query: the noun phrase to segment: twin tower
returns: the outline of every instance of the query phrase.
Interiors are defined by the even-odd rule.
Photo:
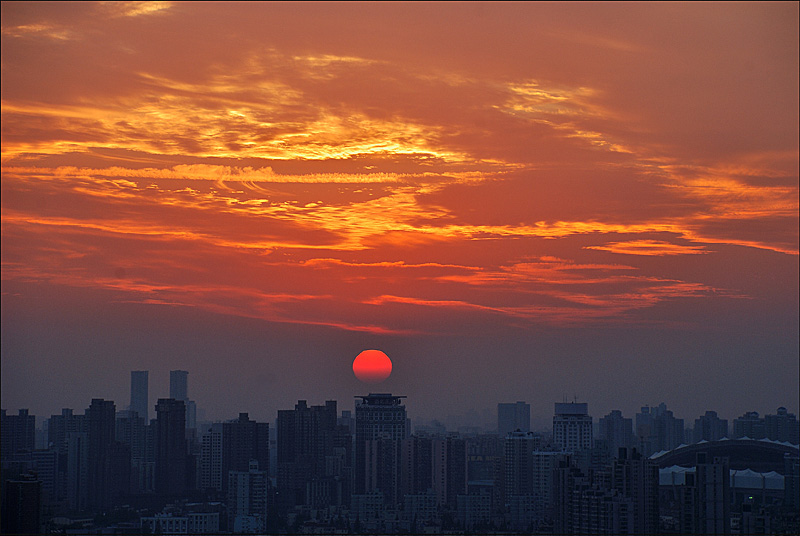
[[[139,416],[143,418],[146,424],[150,422],[149,411],[149,371],[131,371],[131,388],[130,409],[137,412]],[[180,370],[174,370],[170,372],[170,381],[169,398],[182,401],[186,404],[187,410],[187,428],[194,428],[196,423],[196,409],[194,401],[189,400],[188,395],[188,371]]]

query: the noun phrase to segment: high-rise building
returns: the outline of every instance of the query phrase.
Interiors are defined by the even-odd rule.
[[[623,449],[619,451],[617,458],[612,463],[610,474],[610,488],[631,501],[632,511],[629,533],[634,534],[657,534],[659,529],[659,469],[656,463],[642,456],[634,449]]]
[[[467,446],[465,440],[457,435],[450,435],[445,438],[436,438],[432,440],[432,457],[433,489],[436,496],[438,505],[446,506],[453,510],[457,508],[457,496],[467,494]]]
[[[149,395],[148,378],[149,372],[145,370],[143,371],[131,371],[130,410],[137,412],[146,424],[149,422]]]
[[[3,482],[4,490],[2,509],[2,515],[0,522],[2,534],[25,535],[37,535],[42,534],[41,518],[42,514],[42,483],[34,474],[23,475],[19,478]]]
[[[797,445],[800,441],[798,437],[799,433],[798,422],[797,418],[794,414],[790,414],[785,407],[778,407],[776,414],[769,414],[764,417],[765,425],[766,437],[771,440],[791,443]]]
[[[188,371],[178,370],[170,371],[170,398],[173,399],[182,401],[185,403],[188,399]]]
[[[752,439],[762,439],[766,438],[766,431],[764,418],[760,418],[757,411],[748,412],[733,420],[733,438],[742,438],[746,437]]]
[[[624,448],[628,449],[633,446],[633,420],[629,418],[624,418],[620,410],[613,410],[607,415],[599,420],[599,439],[604,440],[611,455],[616,456],[620,448]]]
[[[0,441],[2,442],[0,448],[0,455],[5,456],[23,451],[33,451],[35,448],[35,435],[36,431],[35,420],[35,416],[29,414],[28,409],[18,409],[18,415],[7,415],[5,410],[0,410]]]
[[[504,446],[504,458],[505,462],[504,483],[506,501],[513,496],[532,496],[533,492],[532,475],[532,453],[541,447],[541,438],[537,435],[530,432],[522,432],[516,431],[510,433],[505,437]]]
[[[704,415],[695,420],[693,432],[693,442],[697,443],[703,440],[708,441],[716,441],[728,437],[728,423],[727,419],[720,419],[715,411],[706,411]]]
[[[143,493],[152,489],[149,483],[151,479],[149,474],[151,471],[150,467],[146,462],[146,446],[147,432],[144,420],[136,410],[125,410],[116,413],[116,428],[115,432],[117,441],[127,446],[130,451],[131,461],[131,491],[136,494]]]
[[[364,494],[382,490],[384,499],[388,503],[399,499],[400,470],[401,466],[400,441],[408,437],[406,410],[401,400],[406,396],[395,396],[385,393],[371,393],[366,396],[359,396],[355,406],[356,422],[355,453],[355,478],[354,493]]]
[[[252,460],[258,463],[259,471],[267,472],[269,467],[269,424],[257,422],[249,419],[248,413],[240,413],[237,420],[229,421],[222,424],[222,447],[221,466],[223,481],[223,491],[227,491],[227,486],[224,480],[226,475],[231,471],[246,472],[250,470]]]
[[[277,483],[281,507],[325,502],[325,497],[339,505],[350,493],[352,443],[348,427],[337,423],[337,401],[328,401],[322,406],[308,406],[306,400],[299,400],[294,410],[279,410],[277,424]]]
[[[636,434],[639,445],[639,450],[645,456],[664,450],[673,450],[684,442],[684,420],[675,418],[671,410],[667,410],[666,404],[662,403],[655,407],[644,406],[636,416]]]
[[[93,511],[100,512],[107,510],[111,507],[112,473],[112,453],[116,439],[115,434],[115,427],[116,409],[113,401],[101,399],[93,399],[90,406],[86,411],[86,418],[88,426],[88,465],[87,469],[88,505]]]
[[[497,404],[498,434],[503,438],[510,432],[518,430],[522,432],[530,432],[530,405],[521,400],[515,403],[501,403]]]
[[[685,501],[682,511],[682,528],[691,528],[691,534],[714,535],[725,535],[730,534],[730,507],[731,503],[730,470],[728,458],[716,457],[709,459],[708,453],[698,453],[695,475],[686,474],[686,482],[689,495],[691,500]]]
[[[555,414],[553,418],[553,442],[559,447],[568,451],[573,451],[592,448],[593,434],[592,418],[588,413],[588,403],[555,403]]]
[[[259,469],[259,463],[255,460],[251,460],[247,471],[233,470],[228,473],[227,495],[228,515],[228,528],[235,533],[247,532],[262,533],[266,529],[269,483],[268,472]]]
[[[156,408],[157,419],[156,425],[155,489],[158,494],[169,496],[176,496],[181,494],[186,490],[188,458],[185,427],[186,409],[183,400],[159,399]]]
[[[200,490],[215,490],[221,493],[223,488],[222,475],[223,429],[223,423],[213,423],[207,431],[202,437],[200,468]]]

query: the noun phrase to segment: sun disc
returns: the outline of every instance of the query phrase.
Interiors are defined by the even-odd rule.
[[[389,357],[383,351],[371,349],[362,351],[354,360],[352,365],[353,371],[356,377],[363,382],[368,383],[378,383],[383,381],[389,377],[392,371],[392,363]]]

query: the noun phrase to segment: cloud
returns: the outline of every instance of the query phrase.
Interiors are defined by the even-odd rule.
[[[624,242],[610,242],[602,246],[586,246],[586,249],[602,250],[620,254],[653,256],[674,255],[700,254],[709,253],[705,250],[705,246],[693,246],[674,244],[669,242],[653,240],[633,240]]]

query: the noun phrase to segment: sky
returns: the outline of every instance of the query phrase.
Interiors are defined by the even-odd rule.
[[[270,421],[301,398],[314,405],[336,398],[341,409],[353,409],[353,397],[377,391],[403,395],[412,420],[466,416],[491,422],[497,402],[528,401],[535,423],[547,424],[556,401],[582,400],[596,419],[617,408],[630,418],[642,406],[664,403],[688,424],[709,409],[730,420],[750,410],[773,414],[779,405],[798,413],[800,353],[798,301],[798,3],[514,3],[2,2],[2,408],[49,416],[66,406],[82,412],[93,398],[113,399],[121,410],[129,404],[130,370],[150,370],[150,405],[168,395],[169,370],[189,370],[189,395],[208,419],[232,419],[242,412]],[[359,351],[382,349],[393,360],[393,374],[380,385],[363,384],[350,369]]]

